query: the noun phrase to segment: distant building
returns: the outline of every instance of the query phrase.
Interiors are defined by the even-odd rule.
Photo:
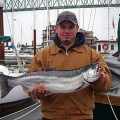
[[[118,51],[118,46],[117,48],[118,43],[117,40],[110,39],[112,40],[99,40],[95,41],[96,43],[96,50],[102,54],[113,54]]]
[[[118,51],[118,46],[117,48],[118,43],[117,40],[112,40],[114,39],[108,40],[99,40],[97,37],[93,36],[93,32],[92,31],[88,31],[81,29],[78,31],[81,32],[85,35],[85,44],[91,47],[97,51],[104,55],[109,54],[113,54]]]
[[[47,27],[45,28],[47,29],[43,30],[43,39],[42,37],[43,41],[42,44],[43,46],[47,46],[53,43],[53,39],[55,35],[56,31],[55,30],[55,25],[51,25]],[[47,31],[48,33],[48,39],[47,36]],[[47,30],[48,28],[48,32]]]
[[[85,36],[85,44],[93,48],[94,49],[96,49],[96,42],[94,42],[98,40],[98,38],[94,36],[93,37],[93,32],[92,31],[88,31],[81,29],[79,29],[79,32],[82,32]]]

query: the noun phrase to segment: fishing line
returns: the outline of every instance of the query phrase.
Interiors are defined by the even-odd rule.
[[[118,120],[118,119],[113,108],[109,97],[108,92],[106,93],[107,97],[109,103],[114,116],[116,120]]]

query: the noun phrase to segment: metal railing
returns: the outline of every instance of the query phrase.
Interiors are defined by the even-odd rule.
[[[48,2],[49,9],[61,9],[65,8],[63,9],[76,8],[87,8],[102,7],[120,7],[120,0],[5,0],[3,8],[4,12],[11,12],[12,10],[17,11],[29,11],[34,9],[37,10],[46,10],[47,8],[47,4]]]

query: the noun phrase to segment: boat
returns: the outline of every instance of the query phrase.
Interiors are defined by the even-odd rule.
[[[0,120],[17,120],[19,119],[22,120],[20,119],[25,120],[41,120],[42,118],[42,113],[40,111],[40,101],[39,100],[35,100],[32,104],[24,108],[23,109],[10,114],[2,117],[0,117]]]
[[[22,87],[21,86],[17,86],[11,91],[10,92],[6,97],[5,97],[1,99],[0,100],[0,117],[12,112],[14,112],[21,109],[22,108],[28,105],[32,101],[30,97],[25,93],[24,92]],[[7,67],[6,67],[2,65],[0,65],[0,74],[3,74],[16,77],[21,75],[26,73],[20,73],[16,71],[17,72],[13,71],[15,72],[10,72]]]
[[[0,100],[0,117],[2,117],[14,112],[18,112],[17,111],[27,107],[28,106],[34,103],[34,99],[33,101],[27,94],[27,93],[24,92],[22,86],[18,85],[20,86],[17,86],[12,90],[10,92],[7,96],[1,99]],[[21,58],[25,60],[31,59],[33,56],[33,55],[30,57],[26,56],[28,55],[22,54],[16,55],[15,52],[7,52],[12,54],[7,55],[10,57],[9,60],[13,60],[14,56],[16,59],[17,65],[12,64],[10,65],[5,66],[5,61],[6,62],[3,58],[3,63],[4,65],[0,65],[0,74],[3,74],[16,77],[19,76],[20,76],[26,73],[27,71],[27,67],[29,66],[25,67],[26,65],[26,62],[25,65],[21,64],[21,60],[17,58]],[[6,36],[0,36],[0,42],[2,42],[6,39],[4,38],[9,38]],[[1,97],[1,91],[0,93],[0,99]],[[9,61],[6,58],[7,62]],[[11,39],[10,36],[9,39]],[[2,87],[1,85],[0,87]]]
[[[17,59],[14,49],[9,50],[5,48],[4,53],[5,51],[4,55],[5,57],[4,61],[6,65],[12,65],[10,64],[14,65],[12,64],[17,64]],[[20,51],[18,48],[17,51],[18,56],[20,59],[23,65],[24,62],[24,64],[29,63],[30,63],[30,62],[34,55],[32,54],[29,53],[31,52],[23,52],[25,53],[21,52]]]
[[[119,120],[120,118],[120,113],[119,115],[120,107],[120,84],[119,86],[120,80],[119,82],[120,78],[120,16],[119,14],[118,29],[118,48],[117,55],[119,56],[113,56],[117,54],[109,55],[108,56],[104,58],[107,64],[110,69],[112,75],[112,79],[117,86],[118,84],[118,88],[113,90],[110,90],[106,93],[95,93],[95,102],[94,119],[92,120]]]
[[[120,119],[120,113],[119,115],[120,107],[120,86],[119,87],[119,89],[110,90],[109,92],[105,93],[95,93],[95,107],[96,105],[94,112],[94,120],[114,120],[114,119],[118,120],[119,117]],[[116,79],[119,80],[120,78],[120,61],[117,60],[117,57],[111,56],[109,56],[109,57],[105,59],[105,60],[109,67],[111,71],[112,75],[113,81],[116,81],[116,85],[117,84],[120,85],[117,83]]]

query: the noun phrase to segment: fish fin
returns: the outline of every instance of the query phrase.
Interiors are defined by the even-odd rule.
[[[21,85],[23,89],[23,91],[27,93],[31,91],[30,90],[29,87],[27,87],[23,85]]]
[[[45,92],[44,96],[48,96],[54,94],[54,92],[50,92],[50,91],[46,93]]]
[[[8,80],[9,80],[13,77],[1,74],[0,75],[0,92],[1,90],[0,98],[3,98],[14,88],[8,84]]]
[[[57,69],[51,68],[44,68],[44,71],[55,71]]]

